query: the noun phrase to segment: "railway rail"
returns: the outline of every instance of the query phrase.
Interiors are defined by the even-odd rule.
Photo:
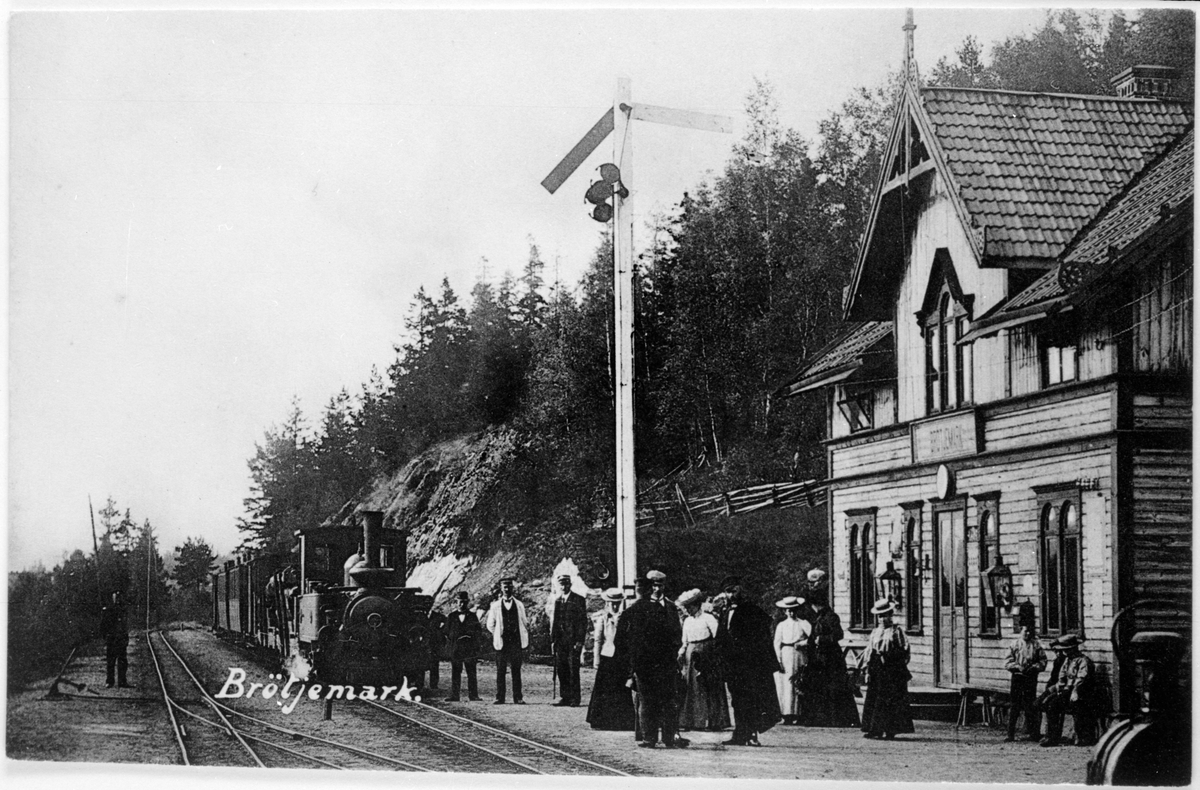
[[[598,774],[631,777],[630,773],[554,747],[421,702],[411,702],[401,710],[370,701],[363,701],[370,706],[389,715],[504,762],[524,772],[536,774]],[[438,719],[438,724],[431,723],[430,719]]]
[[[243,765],[247,759],[257,766],[320,767],[332,769],[377,769],[381,766],[394,770],[548,774],[632,775],[590,759],[421,702],[409,702],[400,709],[364,699],[352,709],[356,715],[366,714],[372,726],[396,730],[391,747],[405,749],[405,761],[382,753],[268,722],[210,696],[188,663],[163,632],[147,633],[147,644],[167,708],[175,739],[185,764],[194,764],[193,751],[188,744],[194,740],[184,725],[189,721],[222,734],[222,759],[229,761],[233,751]],[[158,640],[170,653],[186,680],[180,681],[199,692],[196,699],[182,700],[170,681],[154,644]],[[285,739],[304,742],[304,750],[283,743]],[[193,708],[205,709],[210,715],[203,715]],[[230,735],[240,749],[232,749]]]
[[[178,714],[182,714],[194,721],[224,732],[235,739],[244,753],[257,767],[268,767],[252,743],[285,754],[294,759],[286,765],[293,768],[297,759],[302,765],[315,764],[329,769],[377,768],[380,764],[396,770],[429,771],[433,769],[355,746],[266,722],[218,701],[209,694],[186,661],[163,632],[155,632],[199,693],[199,702],[204,704],[217,716],[214,720],[188,709],[197,702],[184,703],[171,693],[164,668],[155,649],[152,635],[147,633],[147,644],[162,691],[175,737],[185,764],[192,764],[192,757],[187,747],[188,734]],[[285,745],[278,740],[279,736],[302,741],[320,753],[307,752]],[[343,755],[336,763],[332,753]],[[359,759],[346,759],[347,754]]]

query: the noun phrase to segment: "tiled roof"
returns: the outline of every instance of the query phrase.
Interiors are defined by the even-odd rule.
[[[847,368],[853,370],[862,365],[864,356],[876,345],[892,334],[892,323],[888,321],[874,322],[857,322],[850,324],[846,331],[815,354],[812,360],[798,371],[778,391],[785,394],[794,394],[830,381],[829,377]]]
[[[1155,161],[1151,163],[1111,200],[1088,226],[1084,228],[1070,244],[1060,266],[1048,272],[980,322],[997,323],[1014,314],[1062,300],[1068,295],[1066,287],[1073,288],[1084,282],[1090,282],[1108,270],[1115,259],[1109,254],[1110,249],[1120,250],[1135,242],[1163,219],[1163,207],[1190,212],[1194,189],[1194,130],[1190,128]]]
[[[1190,121],[1190,107],[1178,102],[947,88],[922,88],[919,94],[958,191],[973,223],[986,231],[985,255],[1001,258],[1057,258],[1075,235],[1125,183],[1182,132]]]
[[[1102,215],[1074,241],[1065,258],[1068,263],[1096,264],[1104,262],[1111,247],[1124,248],[1161,219],[1163,207],[1175,209],[1194,195],[1194,130],[1190,129],[1161,159],[1146,169]]]

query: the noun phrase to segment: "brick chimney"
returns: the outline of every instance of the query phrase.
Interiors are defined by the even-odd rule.
[[[1172,81],[1176,74],[1176,69],[1168,66],[1152,65],[1135,65],[1121,72],[1109,81],[1115,87],[1117,95],[1122,98],[1165,98],[1171,95]]]

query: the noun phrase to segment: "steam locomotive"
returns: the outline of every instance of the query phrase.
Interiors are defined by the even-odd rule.
[[[295,546],[289,554],[261,554],[230,560],[213,575],[213,629],[218,635],[276,652],[282,660],[307,659],[318,680],[327,683],[365,685],[401,685],[406,679],[410,687],[420,687],[434,648],[430,617],[434,597],[423,594],[421,588],[404,586],[408,533],[383,529],[383,514],[376,511],[360,511],[362,526],[328,525],[297,530]]]

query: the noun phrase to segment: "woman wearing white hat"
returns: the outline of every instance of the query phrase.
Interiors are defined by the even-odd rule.
[[[860,666],[866,670],[867,688],[862,716],[862,729],[866,738],[881,738],[892,739],[898,733],[912,733],[914,729],[907,696],[907,684],[911,676],[907,666],[910,657],[909,646],[902,628],[893,622],[894,607],[889,599],[878,600],[872,610],[879,620],[860,659]]]
[[[716,616],[701,609],[706,596],[698,589],[692,589],[680,596],[675,603],[687,613],[682,626],[682,643],[679,656],[683,666],[682,673],[686,686],[679,712],[679,729],[718,731],[730,726],[727,697],[725,692],[723,675],[716,655],[715,639],[719,626]]]
[[[798,616],[805,599],[794,596],[788,596],[775,603],[777,608],[783,611],[787,617],[776,625],[774,637],[774,650],[782,671],[776,673],[776,687],[784,725],[798,724],[801,712],[801,695],[799,691],[803,676],[803,670],[807,662],[807,647],[811,629],[810,624]]]
[[[626,656],[617,652],[615,643],[616,628],[620,619],[623,596],[621,589],[613,587],[601,594],[606,608],[592,616],[594,628],[594,664],[596,673],[586,719],[593,729],[630,731],[635,729],[635,716],[631,690],[626,684],[628,677],[628,660]]]

